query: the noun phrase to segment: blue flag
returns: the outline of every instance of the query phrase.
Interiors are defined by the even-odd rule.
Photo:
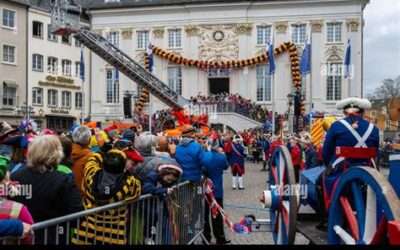
[[[345,68],[345,72],[344,76],[345,78],[350,77],[350,72],[351,56],[351,45],[350,40],[349,38],[346,50],[345,58],[344,62]]]
[[[275,73],[275,69],[276,67],[274,57],[274,49],[273,44],[268,44],[269,48],[268,49],[268,60],[269,70],[269,74],[271,74],[271,75]]]
[[[153,72],[153,68],[154,64],[153,55],[152,45],[150,42],[147,48],[147,53],[149,65],[149,71],[152,72]]]
[[[84,59],[83,52],[83,48],[81,49],[80,64],[80,68],[79,66],[80,72],[79,72],[80,74],[80,78],[83,82],[85,79],[85,68]]]
[[[308,43],[306,42],[300,62],[300,71],[303,77],[311,72],[311,43]]]
[[[115,76],[114,74],[115,79],[113,80],[119,80],[119,70],[118,72],[117,68],[115,68]]]

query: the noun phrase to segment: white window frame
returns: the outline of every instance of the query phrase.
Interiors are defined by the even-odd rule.
[[[9,107],[15,107],[17,104],[17,88],[15,87],[10,87],[5,84],[3,84],[2,88],[3,88],[1,104],[4,106]],[[6,89],[13,89],[13,95],[11,96],[9,92],[11,91],[7,90],[6,92]],[[12,100],[12,104],[9,104],[8,100]],[[4,102],[6,99],[6,105]]]
[[[114,46],[119,47],[119,33],[121,32],[117,31],[111,31],[107,33],[107,40],[113,44]]]
[[[325,80],[326,84],[325,98],[327,102],[335,102],[341,100],[343,96],[343,85],[344,87],[343,78],[343,67],[342,62],[338,62],[334,61],[336,62],[328,62],[326,66],[327,67],[326,82]],[[329,95],[330,83],[329,84],[330,78],[331,76],[332,78],[332,91],[331,95]],[[339,87],[336,85],[340,84],[339,92],[337,89]],[[333,66],[331,65],[337,65],[335,66],[331,67]],[[339,96],[336,95],[337,92]],[[337,67],[336,69],[333,67]]]
[[[54,34],[53,35],[50,31],[52,30],[50,28],[51,24],[48,24],[47,27],[47,40],[53,42],[57,43],[58,41],[58,36]]]
[[[259,103],[268,103],[272,101],[272,76],[268,74],[267,69],[268,68],[269,69],[266,64],[259,64],[261,65],[257,65],[255,69],[256,73],[256,102]],[[262,86],[259,88],[260,84]],[[259,72],[262,71],[261,73]]]
[[[11,44],[2,44],[1,49],[2,54],[1,55],[1,59],[2,63],[12,65],[16,65],[17,63],[17,47],[15,45]],[[14,49],[14,62],[4,61],[5,47],[6,46],[15,48]]]
[[[32,71],[40,72],[44,72],[44,56],[40,54],[34,53],[36,54],[32,54]],[[37,66],[41,66],[41,68],[39,67]],[[41,58],[41,60],[38,59]]]
[[[62,67],[62,75],[67,76],[71,76],[72,74],[72,61],[68,59],[62,59],[61,63]]]
[[[74,66],[75,71],[75,75],[73,75],[77,78],[81,77],[80,76],[80,62],[78,61],[76,61],[74,65],[75,67]]]
[[[71,91],[67,91],[65,90],[61,92],[61,107],[64,108],[70,109],[71,107],[72,98],[72,94]]]
[[[35,38],[39,39],[43,39],[44,35],[44,23],[36,20],[33,20],[32,23],[32,37]],[[34,23],[40,23],[41,25],[41,32],[40,36],[34,35]]]
[[[178,95],[182,95],[182,67],[179,65],[169,65],[167,70],[168,78],[168,84],[169,88],[176,92]]]
[[[58,62],[58,58],[51,56],[50,55],[47,59],[47,72],[51,74],[56,75],[58,74],[58,67],[59,63]],[[55,59],[55,64],[53,63],[50,64],[50,59]]]
[[[147,30],[139,30],[136,32],[137,38],[137,49],[142,50],[146,50],[150,39],[150,32]],[[146,36],[147,33],[147,38]]]
[[[326,43],[331,44],[339,43],[343,43],[343,37],[344,33],[343,30],[344,26],[342,21],[326,21],[325,26],[326,27],[325,32],[325,37]],[[333,41],[329,41],[329,35],[328,26],[331,24],[340,24],[340,40],[336,40],[336,36],[337,34],[334,28],[333,32],[333,36],[334,40]]]
[[[290,25],[291,33],[290,32],[291,40],[292,42],[299,45],[304,45],[304,44],[307,39],[307,34],[308,28],[306,23],[294,23]],[[300,27],[304,27],[304,39],[302,40],[303,37],[302,37],[300,32],[297,31],[300,30]]]
[[[119,79],[116,79],[116,70],[113,68],[109,68],[105,70],[106,74],[106,103],[109,104],[117,104],[121,103],[119,101],[119,87],[120,89],[119,83]],[[118,76],[120,74],[119,72]]]
[[[58,105],[58,90],[54,89],[48,89],[47,92],[47,106],[50,107],[57,107]],[[50,93],[53,93],[51,96]]]
[[[83,96],[82,92],[75,92],[75,109],[80,110],[82,109],[83,103]]]
[[[174,28],[176,29],[168,29],[168,48],[177,49],[183,48],[182,47],[182,29],[178,28]],[[179,33],[179,37],[178,35]]]
[[[1,12],[1,24],[3,28],[12,30],[16,30],[17,26],[17,11],[13,9],[5,8],[3,8]],[[7,11],[14,12],[14,26],[9,26],[4,24],[4,11]]]
[[[264,46],[271,42],[272,34],[273,30],[272,29],[272,25],[257,25],[256,30],[256,40],[257,45],[262,45]],[[260,34],[260,31],[263,30],[262,34]],[[270,33],[269,34],[267,38],[266,34]],[[269,31],[268,30],[269,28]]]
[[[33,87],[32,90],[32,105],[37,106],[43,106],[43,97],[44,89],[40,87]],[[41,93],[39,94],[38,92],[40,89]],[[39,96],[40,98],[40,102],[38,102]]]

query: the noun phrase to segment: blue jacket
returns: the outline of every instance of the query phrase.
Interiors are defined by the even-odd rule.
[[[181,175],[181,180],[184,181],[188,180],[194,182],[199,182],[201,179],[202,172],[202,167],[204,164],[204,150],[199,143],[195,142],[192,138],[183,138],[179,144],[176,149],[175,158],[182,168],[183,172],[182,177]]]
[[[264,152],[268,152],[270,147],[270,144],[268,140],[264,139],[261,139],[257,141],[257,144],[261,145],[259,146],[262,147],[263,151]]]
[[[152,170],[150,171],[149,171],[143,181],[143,189],[142,194],[151,194],[159,196],[162,199],[166,197],[167,193],[167,188],[163,187],[159,184],[158,185],[159,177],[159,176],[156,170]]]
[[[323,148],[323,155],[324,163],[327,165],[331,164],[332,162],[336,160],[335,151],[337,146],[352,146],[356,145],[358,141],[356,139],[346,127],[340,122],[336,120],[327,132],[324,143]],[[359,116],[351,116],[344,118],[344,119],[351,124],[356,121],[358,121],[358,128],[354,128],[360,135],[362,137],[368,128],[370,123],[366,120]],[[372,132],[366,141],[366,145],[369,147],[375,147],[378,151],[379,145],[379,131],[375,125]],[[364,162],[368,161],[368,159],[359,159],[355,160],[349,160],[347,161],[350,165],[361,164]]]
[[[237,143],[239,144],[232,143],[232,147],[235,147],[237,151],[238,151],[240,155],[239,155],[232,149],[232,150],[228,155],[228,159],[231,166],[235,165],[233,164],[238,164],[242,167],[244,167],[245,155],[244,151],[244,147],[241,144]]]
[[[21,221],[16,219],[7,219],[3,220],[4,219],[0,220],[0,237],[13,236],[22,236],[23,232],[23,225]]]
[[[215,152],[217,151],[208,151],[210,152],[205,152],[205,157],[204,166],[203,164],[205,175],[211,179],[214,185],[214,194],[216,198],[222,199],[223,197],[223,171],[227,169],[229,166],[227,159],[225,155],[226,154]]]
[[[315,167],[318,165],[317,154],[317,153],[314,147],[312,146],[311,146],[305,149],[305,168],[308,169]]]

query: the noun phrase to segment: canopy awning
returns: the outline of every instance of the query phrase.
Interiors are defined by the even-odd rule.
[[[12,80],[5,80],[4,79],[3,84],[7,86],[7,87],[16,88],[18,87],[17,82]]]

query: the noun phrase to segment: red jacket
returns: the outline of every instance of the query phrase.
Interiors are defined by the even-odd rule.
[[[299,146],[297,145],[293,147],[292,146],[290,151],[291,155],[293,164],[293,166],[302,166],[302,159],[301,150]]]
[[[283,145],[283,142],[280,140],[276,140],[272,142],[269,150],[269,157],[271,157],[276,148],[277,148],[282,145]]]

